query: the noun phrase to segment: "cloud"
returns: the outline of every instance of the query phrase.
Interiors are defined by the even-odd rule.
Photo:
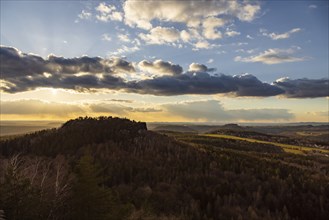
[[[205,65],[196,63],[193,63],[189,65],[189,67],[188,71],[191,72],[211,72],[217,70],[213,68],[209,68]]]
[[[328,119],[329,115],[329,111],[319,111],[317,112],[307,112],[307,114],[309,114],[322,117],[327,117]]]
[[[163,105],[163,108],[171,114],[177,116],[181,116],[189,120],[194,120],[213,121],[228,120],[232,119],[230,115],[226,112],[220,103],[214,100],[210,100],[206,101],[183,102],[171,104],[167,104]]]
[[[122,48],[117,49],[115,52],[109,53],[112,55],[118,55],[130,53],[133,53],[140,50],[140,47],[136,46],[137,45],[130,47],[129,47],[125,45],[123,45]]]
[[[157,108],[131,108],[133,109],[129,111],[132,112],[136,112],[145,113],[149,113],[162,112],[162,110]]]
[[[84,10],[82,10],[80,14],[77,16],[82,20],[90,20],[92,17],[92,13]]]
[[[223,35],[220,29],[229,24],[233,24],[237,20],[244,22],[252,22],[257,16],[261,9],[260,4],[257,2],[234,0],[226,1],[206,1],[208,2],[189,0],[183,1],[179,0],[167,1],[161,1],[155,0],[143,1],[128,0],[122,1],[122,5],[116,6],[103,2],[99,3],[93,12],[94,16],[89,12],[82,11],[85,13],[80,17],[93,17],[98,20],[103,22],[116,21],[121,21],[133,28],[138,28],[150,31],[147,33],[141,33],[135,30],[140,39],[144,41],[148,44],[169,44],[167,45],[182,47],[182,44],[175,44],[179,41],[192,45],[194,49],[208,49],[213,48],[214,44],[208,42],[208,40],[216,40],[221,39]],[[241,33],[235,31],[226,31],[225,36],[232,37]],[[178,28],[172,27],[173,25]]]
[[[127,73],[136,71],[131,63],[116,57],[105,59],[98,57],[87,57],[87,56],[72,58],[56,57],[58,56],[51,55],[46,59],[36,55],[28,54],[23,53],[16,49],[11,47],[6,47],[0,46],[1,72],[1,89],[8,92],[16,92],[28,90],[39,87],[49,87],[73,89],[83,86],[98,88],[104,87],[103,82],[108,83],[110,87],[116,85],[122,84],[122,79],[112,75],[124,72]],[[98,74],[102,74],[102,80],[101,82]]]
[[[264,97],[280,95],[290,98],[311,98],[328,96],[328,79],[296,79],[292,80],[284,78],[278,80],[271,84],[267,83],[261,81],[251,74],[242,74],[233,76],[213,73],[214,69],[210,68],[203,64],[193,63],[190,65],[188,71],[184,72],[183,68],[179,65],[174,63],[161,60],[150,61],[144,60],[136,64],[117,57],[113,57],[106,59],[99,57],[87,57],[87,56],[72,58],[57,57],[51,54],[46,60],[37,55],[23,53],[14,48],[1,46],[0,49],[1,69],[0,90],[9,93],[14,93],[31,90],[43,87],[58,88],[75,90],[81,92],[89,92],[100,89],[121,91],[133,93],[158,95],[163,96],[193,94],[224,94],[238,96]],[[150,78],[134,78],[135,75],[143,75],[144,71],[154,75]],[[273,59],[271,56],[266,59]]]
[[[89,104],[89,108],[90,108],[92,112],[97,113],[108,113],[120,115],[124,115],[128,113],[132,113],[136,112],[141,113],[150,113],[159,112],[163,111],[161,109],[151,108],[137,108],[126,106],[120,104],[112,103],[96,103],[92,104]]]
[[[108,99],[110,100],[106,100],[104,101],[116,102],[129,103],[133,103],[134,101],[135,100],[121,99]]]
[[[211,94],[230,93],[234,95],[241,96],[273,96],[284,93],[284,91],[277,87],[260,81],[255,77],[251,76],[243,76],[245,77],[222,75],[211,75],[205,72],[191,72],[173,76],[163,76],[150,79],[146,79],[138,82],[129,83],[126,91],[138,93],[142,94],[165,95],[201,94]]]
[[[89,108],[90,108],[92,112],[99,113],[110,113],[119,115],[123,115],[124,114],[132,108],[119,104],[113,103],[96,103],[94,104],[89,104]]]
[[[101,39],[104,41],[111,41],[112,39],[109,34],[103,34]]]
[[[253,36],[247,35],[246,34],[246,38],[251,39],[251,40],[255,38],[251,37]]]
[[[132,64],[122,59],[117,57],[113,57],[108,59],[104,59],[100,57],[90,57],[86,56],[71,58],[66,58],[53,55],[49,55],[46,60],[36,55],[23,53],[15,48],[0,46],[0,53],[2,73],[1,73],[3,77],[27,76],[32,76],[41,75],[45,72],[51,74],[75,74],[83,72],[88,73],[115,73],[123,71],[130,72],[135,71]]]
[[[216,28],[221,27],[222,27],[225,25],[226,21],[223,19],[215,17],[209,17],[204,19],[202,24],[204,28],[203,33],[204,37],[211,40],[220,39],[222,38],[222,35],[220,31],[216,30]]]
[[[127,34],[118,34],[118,36],[117,36],[120,41],[125,42],[130,42],[129,35]]]
[[[194,47],[197,49],[208,49],[213,47],[208,43],[210,42],[204,41],[198,41],[198,42],[194,44]]]
[[[83,108],[77,105],[68,104],[64,103],[49,102],[45,102],[38,100],[31,99],[29,100],[25,100],[5,101],[1,101],[1,106],[0,111],[2,115],[10,114],[29,115],[48,115],[65,116],[76,113],[84,113],[85,111]]]
[[[265,36],[271,38],[273,40],[277,40],[290,38],[290,36],[294,33],[300,32],[303,29],[299,28],[293,28],[295,29],[291,29],[291,30],[284,33],[279,34],[272,32],[274,33],[268,33],[266,30],[262,29],[260,31],[264,37]]]
[[[123,5],[125,19],[125,23],[131,27],[136,27],[151,31],[147,34],[140,32],[139,37],[149,44],[169,44],[180,40],[191,45],[196,49],[208,49],[213,48],[213,44],[208,43],[207,40],[216,40],[220,39],[224,36],[219,29],[224,27],[228,23],[232,23],[236,20],[247,22],[254,20],[261,9],[258,3],[252,3],[245,1],[239,1],[235,0],[227,1],[208,1],[206,4],[202,1],[182,1],[178,0],[174,1],[159,1],[155,0],[145,1],[126,0]],[[235,31],[229,31],[226,36],[234,36],[240,33]],[[179,24],[179,30],[168,26],[174,23]],[[154,24],[159,25],[154,28]],[[176,46],[174,43],[170,45]]]
[[[308,8],[312,9],[316,9],[317,7],[317,5],[311,4],[313,5],[309,5]]]
[[[174,64],[170,62],[166,62],[161,60],[155,60],[154,62],[150,62],[146,60],[144,60],[138,63],[138,67],[143,71],[149,72],[158,75],[178,75],[182,73],[183,72],[183,68],[181,66]]]
[[[173,43],[179,40],[180,38],[180,32],[176,29],[172,27],[169,28],[165,27],[159,27],[159,26],[149,30],[151,31],[147,34],[145,34],[143,33],[139,34],[139,37],[143,40],[148,44],[162,44]]]
[[[268,121],[279,120],[287,120],[291,119],[295,116],[286,109],[237,109],[233,110],[225,109],[219,101],[213,100],[208,100],[204,101],[183,102],[163,105],[163,108],[171,114],[183,117],[188,120],[209,121],[238,121],[242,120],[255,121],[270,120]]]
[[[273,84],[277,86],[285,91],[284,96],[288,97],[289,98],[308,98],[325,97],[329,97],[329,80],[327,79],[316,79],[318,80],[303,78],[305,79],[298,79],[292,80],[286,77],[287,78],[282,78],[275,81]]]
[[[114,21],[122,21],[123,19],[123,14],[120,12],[116,11],[116,7],[113,5],[107,4],[103,2],[99,4],[95,9],[98,13],[96,16],[96,19],[103,22]]]
[[[272,65],[273,64],[277,64],[289,62],[297,62],[306,60],[306,58],[304,57],[295,57],[290,54],[296,53],[295,52],[295,50],[291,48],[289,49],[281,49],[275,48],[273,49],[269,49],[259,54],[254,56],[244,57],[239,56],[235,57],[234,61],[247,62],[260,62],[266,64]]]
[[[157,120],[161,116],[173,115],[191,121],[259,121],[288,120],[295,116],[285,109],[270,109],[266,108],[256,109],[226,109],[218,100],[207,100],[188,102],[169,103],[156,106],[144,107],[139,107],[127,106],[128,102],[122,102],[119,100],[117,104],[115,100],[109,100],[110,102],[85,103],[81,104],[71,104],[55,102],[46,102],[38,100],[31,99],[27,100],[1,101],[1,106],[0,113],[5,116],[16,115],[32,116],[34,115],[51,117],[75,117],[88,114],[89,115],[112,114],[110,115],[126,116],[133,117],[137,115],[143,115],[147,112],[152,120]],[[325,112],[319,112],[319,115],[325,116]],[[124,105],[118,103],[125,103]]]
[[[197,27],[209,17],[213,17],[223,15],[234,17],[242,21],[252,21],[260,10],[260,7],[257,3],[251,4],[247,2],[233,1],[210,1],[205,4],[201,1],[158,1],[154,0],[148,1],[141,1],[127,0],[123,6],[126,24],[149,30],[153,27],[152,22],[154,20],[165,22],[174,22],[183,23],[189,27]]]
[[[226,36],[231,37],[237,36],[241,34],[242,33],[232,30],[227,30],[225,33]]]
[[[81,115],[93,113],[107,113],[118,115],[126,115],[130,113],[153,113],[162,112],[162,109],[152,107],[140,108],[132,107],[119,104],[114,102],[125,103],[132,103],[128,100],[109,100],[110,102],[87,103],[81,104],[71,104],[56,102],[45,102],[40,100],[32,99],[21,99],[23,100],[5,101],[1,101],[1,107],[0,111],[1,115],[24,115],[28,116],[35,115],[51,116],[64,117],[76,117],[77,115]]]
[[[208,60],[207,63],[209,63],[209,64],[214,62],[214,58],[213,60],[212,58]]]
[[[235,116],[237,120],[247,120],[251,121],[260,120],[266,120],[270,121],[277,120],[283,120],[285,121],[294,118],[294,114],[290,113],[289,110],[285,109],[275,109],[265,108],[263,109],[245,109],[231,110],[227,111],[232,115]]]
[[[236,97],[237,96],[255,96],[253,97],[261,96],[265,97],[267,96],[271,96],[278,95],[283,93],[283,90],[270,84],[261,82],[261,81],[254,76],[250,74],[240,74],[242,75],[237,75],[233,76],[234,81],[236,85],[237,89],[235,92]]]

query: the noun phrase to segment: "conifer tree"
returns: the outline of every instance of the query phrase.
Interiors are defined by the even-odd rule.
[[[76,219],[85,220],[92,219],[96,220],[109,219],[111,218],[111,198],[110,191],[101,185],[101,180],[98,175],[98,171],[93,163],[93,158],[89,155],[84,155],[79,161],[76,167],[76,180],[73,185],[72,190],[72,219]]]

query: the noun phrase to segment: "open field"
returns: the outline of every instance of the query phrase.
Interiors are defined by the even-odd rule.
[[[298,154],[304,154],[311,151],[317,151],[322,153],[329,154],[329,150],[323,149],[319,149],[308,147],[293,145],[279,143],[266,141],[248,138],[232,136],[231,135],[213,134],[204,134],[200,136],[204,136],[213,137],[228,139],[238,140],[245,141],[249,142],[254,143],[268,144],[277,146],[282,147],[285,152],[293,153]]]

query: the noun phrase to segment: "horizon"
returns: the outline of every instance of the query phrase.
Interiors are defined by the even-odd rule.
[[[221,127],[227,125],[236,125],[242,128],[265,128],[274,127],[278,128],[291,127],[297,127],[314,126],[312,127],[328,126],[329,124],[328,122],[294,122],[280,123],[270,122],[266,123],[248,122],[145,122],[148,130],[161,130],[162,127],[166,127],[165,129],[174,129],[177,127],[184,127],[194,129],[201,127],[208,127],[213,129]],[[68,121],[42,120],[0,120],[0,137],[7,137],[28,134],[44,130],[48,130],[54,128],[59,129]],[[89,116],[84,116],[86,117],[82,117],[71,119],[69,120],[75,120],[81,118],[85,118]],[[112,117],[110,116],[101,116],[104,117]],[[138,122],[143,122],[145,121],[135,121]],[[169,128],[167,126],[173,126]]]
[[[112,117],[117,118],[125,118],[131,120],[133,120],[139,122],[151,123],[168,124],[180,124],[184,123],[189,124],[215,125],[234,124],[313,124],[311,123],[320,124],[328,124],[329,122],[320,122],[310,121],[290,122],[259,122],[255,121],[251,122],[242,122],[230,121],[224,122],[226,121],[220,122],[221,121],[209,122],[205,122],[185,121],[170,122],[164,121],[140,121],[132,119],[130,119],[126,117],[122,117],[112,116]],[[1,122],[57,122],[64,123],[70,120],[74,120],[80,118],[91,117],[87,115],[83,116],[78,116],[78,117],[65,120],[1,120],[0,123],[1,125]],[[104,117],[111,117],[110,115],[98,115],[100,116],[93,117],[91,118]]]
[[[206,3],[199,1],[136,1],[132,0],[118,1],[0,1],[1,32],[0,45],[1,70],[0,86],[1,98],[0,121],[51,122],[62,122],[84,115],[92,117],[107,115],[151,123],[164,123],[173,124],[182,123],[218,125],[230,123],[243,124],[258,124],[329,123],[328,14],[328,1],[289,1],[285,2],[265,1],[211,1]]]

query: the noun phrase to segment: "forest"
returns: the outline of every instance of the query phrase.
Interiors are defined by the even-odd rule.
[[[225,139],[213,138],[191,133],[148,131],[146,123],[132,121],[127,119],[111,117],[85,118],[80,117],[66,122],[61,127],[36,132],[8,139],[1,139],[0,146],[0,219],[22,220],[37,219],[96,219],[139,219],[186,220],[249,219],[329,219],[329,158],[324,155],[301,155],[288,153],[276,146]]]

